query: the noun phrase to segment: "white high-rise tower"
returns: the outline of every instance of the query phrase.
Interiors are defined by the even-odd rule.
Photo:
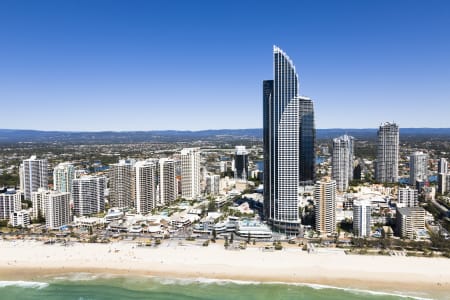
[[[171,159],[165,158],[161,158],[159,162],[160,170],[159,176],[159,180],[160,200],[161,204],[165,204],[169,205],[176,200],[177,196],[177,191],[176,170],[175,161]]]
[[[111,207],[128,208],[134,207],[135,201],[135,167],[134,169],[135,160],[120,160],[119,163],[111,164],[109,172],[110,176],[109,178],[110,192],[110,203]]]
[[[399,148],[399,128],[397,124],[393,123],[386,122],[380,126],[378,132],[377,151],[376,174],[376,180],[383,183],[394,183],[398,181],[398,170]]]
[[[67,192],[71,193],[72,191],[72,182],[74,178],[75,174],[75,170],[73,165],[69,163],[60,163],[54,168],[53,175],[53,180],[54,190],[56,191],[63,192]]]
[[[415,153],[411,154],[409,163],[410,169],[410,176],[409,183],[411,186],[415,186],[417,180],[418,181],[427,181],[428,177],[428,155],[422,152],[413,152]]]
[[[353,179],[353,137],[345,135],[338,138],[333,139],[332,169],[332,179],[336,181],[337,189],[342,192],[347,190],[349,186],[349,182]]]
[[[355,236],[360,237],[369,237],[371,230],[371,204],[369,200],[363,200],[359,201],[355,201],[353,208],[353,229]]]
[[[144,161],[140,161],[135,164],[135,168],[136,196],[136,211],[141,214],[147,214],[156,207],[157,189],[156,173],[157,167],[156,163],[153,161],[148,160]]]
[[[23,168],[21,173],[23,174],[23,185],[21,182],[21,186],[23,186],[24,191],[24,196],[25,200],[31,200],[31,196],[32,192],[36,192],[40,188],[48,189],[48,163],[46,159],[37,159],[35,155],[30,158],[23,161],[21,168]]]
[[[199,196],[201,191],[200,184],[200,148],[184,148],[181,152],[181,175],[182,193],[182,197],[188,199],[194,199]]]
[[[315,185],[314,194],[315,216],[315,229],[322,234],[332,234],[336,232],[336,180],[325,179],[321,181],[318,181]]]
[[[72,196],[74,207],[74,215],[79,216],[95,214],[103,212],[105,209],[105,199],[106,177],[102,176],[83,176],[73,180],[72,183]]]

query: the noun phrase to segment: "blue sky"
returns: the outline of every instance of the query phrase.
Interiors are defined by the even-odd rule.
[[[0,5],[0,102],[3,112],[0,118],[0,128],[55,130],[129,130],[251,128],[262,127],[262,79],[272,79],[272,45],[277,44],[293,59],[300,77],[300,93],[314,99],[317,128],[373,128],[385,121],[397,121],[401,127],[450,127],[450,1],[243,1],[109,1],[84,0],[74,1],[39,1],[1,0]]]

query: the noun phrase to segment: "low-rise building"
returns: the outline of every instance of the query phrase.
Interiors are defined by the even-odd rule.
[[[417,238],[417,230],[425,230],[425,210],[420,207],[406,207],[402,208],[397,208],[396,223],[397,231],[397,235],[402,238],[413,239]]]
[[[31,222],[30,213],[28,210],[19,210],[21,211],[16,211],[11,213],[10,216],[10,221],[11,226],[16,227],[20,227],[18,226],[25,228],[29,226],[30,226]]]

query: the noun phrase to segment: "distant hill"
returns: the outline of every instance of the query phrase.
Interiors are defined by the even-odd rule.
[[[178,131],[174,130],[158,131],[131,131],[117,132],[113,131],[91,132],[48,131],[3,129],[0,129],[0,143],[46,143],[128,143],[151,142],[186,142],[202,140],[210,140],[214,141],[227,140],[252,139],[262,139],[262,128],[256,128],[254,129],[232,129],[189,131]],[[377,129],[373,128],[361,129],[317,129],[317,139],[331,139],[340,135],[347,134],[359,139],[371,140],[376,138]],[[450,128],[400,128],[400,138],[449,138],[450,140]]]

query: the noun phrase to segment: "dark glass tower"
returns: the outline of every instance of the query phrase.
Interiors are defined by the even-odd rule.
[[[246,146],[236,146],[235,155],[235,179],[237,180],[241,180],[246,181],[248,177],[248,153],[245,147]]]
[[[314,181],[314,149],[315,137],[313,107],[312,100],[298,96],[298,76],[292,61],[280,48],[274,46],[274,80],[267,80],[263,82],[263,88],[264,164],[264,207],[265,217],[273,227],[287,233],[297,233],[300,225],[300,219],[298,209],[298,186],[302,181]]]
[[[311,99],[304,97],[300,97],[300,105],[299,103],[300,111],[300,162],[299,166],[300,170],[299,178],[300,184],[313,184],[315,180],[315,142],[316,134],[314,122],[314,118],[313,103]]]

